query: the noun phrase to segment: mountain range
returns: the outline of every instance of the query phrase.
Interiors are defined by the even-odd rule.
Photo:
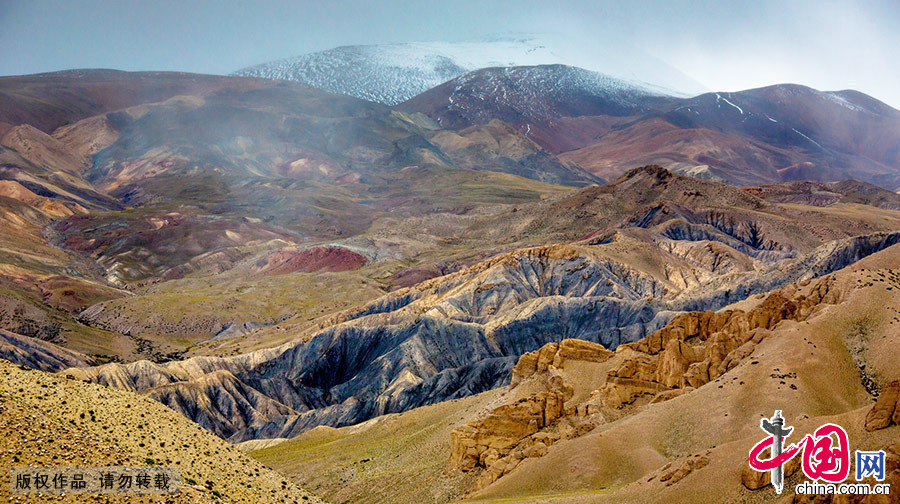
[[[627,48],[620,40],[615,51],[602,46],[586,49],[581,41],[563,34],[523,34],[515,36],[497,36],[466,42],[419,42],[373,45],[344,46],[255,65],[236,71],[233,75],[297,81],[317,88],[391,105],[405,101],[433,87],[471,71],[489,67],[504,67],[563,64],[604,72],[632,85],[654,89],[658,93],[686,96],[705,91],[703,86],[669,65],[635,48]]]
[[[658,62],[640,79],[602,51],[594,59],[572,49],[563,39],[533,36],[466,43],[425,43],[343,47],[240,70],[236,75],[292,80],[330,91],[397,106],[402,111],[424,113],[445,129],[459,130],[498,119],[510,125],[548,151],[583,168],[602,179],[611,180],[624,173],[624,167],[655,163],[680,173],[743,185],[799,180],[832,181],[858,178],[896,191],[900,184],[893,172],[898,163],[898,111],[854,90],[823,92],[797,85],[779,85],[733,93],[703,93]],[[641,68],[651,57],[634,55],[632,67]]]
[[[388,413],[478,393],[504,384],[516,357],[562,337],[594,341],[611,350],[646,336],[684,310],[715,310],[742,299],[831,272],[900,241],[895,211],[888,211],[869,235],[856,236],[860,222],[835,220],[814,206],[787,208],[761,200],[741,190],[713,182],[700,182],[674,175],[656,166],[632,171],[608,186],[594,187],[520,208],[516,212],[482,216],[475,225],[498,229],[534,229],[577,201],[584,222],[597,227],[575,242],[517,249],[445,276],[396,291],[339,316],[332,324],[300,342],[224,360],[197,358],[170,364],[109,364],[88,370],[66,370],[81,379],[147,393],[231,441],[292,436],[318,425],[343,426]],[[815,235],[816,225],[827,221],[832,236]],[[610,212],[616,198],[630,203]],[[227,414],[240,404],[241,418]],[[796,212],[787,227],[784,214]],[[557,231],[571,234],[571,223]],[[501,234],[493,240],[510,241]]]
[[[489,117],[500,118],[561,159],[575,163],[597,176],[611,180],[622,173],[622,166],[656,163],[683,174],[746,185],[797,180],[833,181],[849,179],[864,180],[892,190],[900,187],[895,168],[900,160],[900,112],[868,96],[853,91],[823,92],[797,85],[780,85],[734,93],[709,93],[686,99],[655,95],[579,69],[562,66],[483,69],[444,83],[398,106],[401,110],[424,113],[446,128],[457,129],[482,123]]]

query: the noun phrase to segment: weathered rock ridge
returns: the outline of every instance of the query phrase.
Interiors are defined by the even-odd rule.
[[[615,354],[598,344],[574,339],[566,339],[558,343],[549,343],[538,350],[522,355],[513,370],[510,389],[514,389],[525,380],[537,385],[538,391],[496,408],[482,418],[451,433],[451,463],[465,472],[480,467],[486,469],[475,482],[474,491],[483,488],[512,470],[524,459],[543,456],[549,447],[559,440],[570,439],[593,429],[599,422],[595,411],[567,404],[575,394],[575,390],[560,371],[568,360],[602,364]]]
[[[51,343],[34,338],[13,333],[0,329],[0,358],[16,364],[43,371],[58,371],[66,368],[87,366],[90,359],[83,355]]]
[[[677,389],[698,388],[726,373],[751,354],[758,343],[782,320],[804,320],[820,303],[837,304],[840,299],[836,290],[831,289],[832,277],[825,277],[808,294],[797,294],[789,298],[782,292],[773,292],[758,306],[748,312],[737,310],[694,312],[678,315],[664,327],[642,340],[620,346],[617,351],[626,356],[618,367],[610,371],[606,383],[598,392],[598,397],[605,405],[620,408],[632,403],[641,396],[652,396]]]
[[[676,257],[666,264],[633,266],[634,257],[660,253],[657,247],[625,233],[607,244],[539,247],[512,252],[394,293],[340,319],[304,342],[232,358],[204,358],[158,365],[144,361],[125,365],[111,364],[78,372],[84,378],[120,387],[144,391],[231,441],[273,437],[289,437],[319,425],[339,426],[507,385],[516,357],[567,338],[578,338],[634,355],[610,371],[609,386],[597,392],[609,407],[623,407],[641,396],[665,393],[659,400],[718,377],[746,355],[762,337],[756,329],[768,329],[784,318],[799,319],[828,295],[827,284],[808,298],[787,298],[775,293],[761,306],[749,312],[676,314],[687,306],[714,310],[736,300],[833,271],[900,241],[900,233],[869,235],[832,243],[797,258],[784,260],[779,265],[731,273],[728,283],[711,277],[687,277],[688,265]],[[230,372],[212,378],[203,376],[221,370]],[[686,274],[672,277],[678,267]],[[663,331],[654,332],[675,317]]]

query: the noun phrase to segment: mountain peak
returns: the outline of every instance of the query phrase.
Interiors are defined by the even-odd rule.
[[[649,180],[655,182],[665,182],[676,176],[672,172],[661,166],[652,164],[631,169],[624,174],[617,180],[610,185],[616,185],[631,180]]]

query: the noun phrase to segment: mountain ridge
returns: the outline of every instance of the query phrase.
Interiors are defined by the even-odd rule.
[[[660,164],[679,173],[744,185],[755,185],[793,180],[834,181],[857,178],[892,190],[900,189],[900,150],[900,112],[865,94],[851,91],[823,92],[797,84],[781,84],[731,93],[709,92],[688,99],[633,92],[624,103],[616,98],[618,90],[600,90],[594,93],[579,91],[579,86],[559,76],[580,71],[569,67],[550,65],[477,70],[456,78],[397,106],[404,111],[423,113],[452,130],[484,123],[489,117],[499,117],[565,161],[573,162],[600,178],[612,180],[632,165]],[[544,81],[553,83],[553,91],[547,91]]]

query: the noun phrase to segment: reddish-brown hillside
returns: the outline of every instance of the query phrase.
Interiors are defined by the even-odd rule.
[[[32,75],[0,77],[0,124],[5,123],[13,126],[26,123],[48,133],[61,126],[89,117],[140,104],[163,101],[176,95],[207,95],[223,89],[244,90],[271,87],[279,83],[270,80],[239,77],[231,77],[173,72],[129,72],[101,69],[81,69]],[[298,83],[293,86],[304,87]]]

